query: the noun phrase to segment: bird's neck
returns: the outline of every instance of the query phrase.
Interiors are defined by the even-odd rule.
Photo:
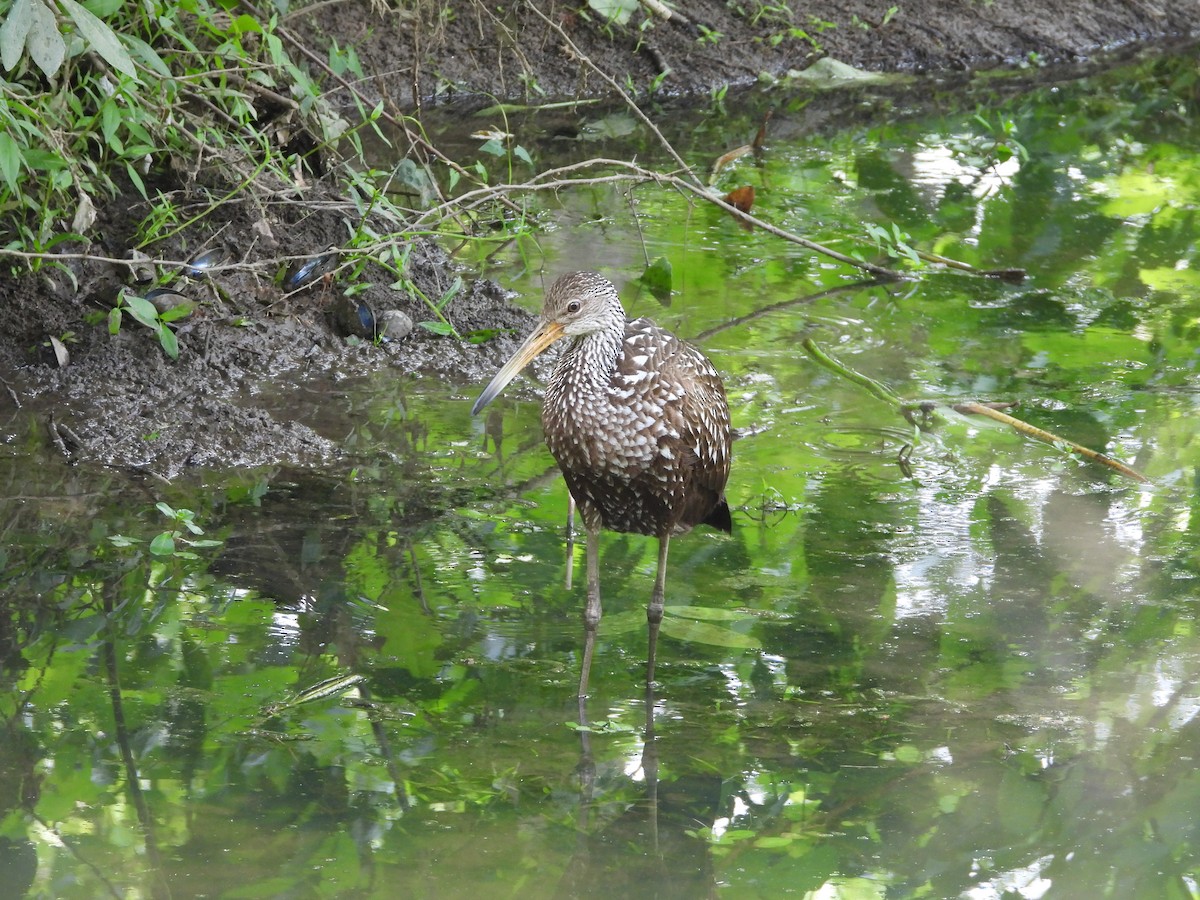
[[[608,382],[622,354],[625,328],[624,316],[604,330],[573,338],[560,359],[559,368],[572,381],[602,385]]]

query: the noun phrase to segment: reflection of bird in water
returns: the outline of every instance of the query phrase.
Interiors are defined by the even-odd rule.
[[[568,339],[547,386],[541,415],[546,442],[558,463],[587,530],[587,602],[585,612],[585,648],[579,694],[585,695],[600,613],[598,536],[600,528],[656,536],[659,540],[657,575],[648,609],[649,635],[648,680],[652,680],[657,636],[663,613],[666,565],[670,537],[701,523],[729,532],[732,518],[723,493],[730,470],[732,433],[727,400],[719,373],[700,351],[644,318],[628,321],[613,284],[597,274],[582,272],[561,276],[548,291],[537,328],[498,373],[476,401],[472,413],[478,413],[536,356],[562,337]]]

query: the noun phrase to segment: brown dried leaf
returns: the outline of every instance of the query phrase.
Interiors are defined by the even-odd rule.
[[[751,212],[755,199],[755,188],[751,185],[745,185],[729,192],[725,197],[725,201],[742,212],[747,213]]]
[[[52,349],[57,363],[60,368],[64,368],[69,364],[70,356],[68,349],[60,339],[54,336],[50,336],[49,343]]]

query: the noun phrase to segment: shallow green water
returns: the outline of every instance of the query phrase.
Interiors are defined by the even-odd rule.
[[[832,130],[814,105],[778,96],[767,153],[723,171],[719,186],[756,185],[760,216],[848,251],[865,221],[898,226],[918,246],[984,267],[1026,267],[1022,286],[937,271],[912,284],[816,294],[855,280],[850,271],[652,186],[634,191],[644,252],[625,191],[606,186],[557,196],[538,216],[544,232],[501,248],[485,270],[538,305],[541,282],[571,268],[599,268],[621,285],[628,309],[699,340],[725,375],[737,426],[757,432],[735,443],[733,536],[698,532],[673,542],[656,691],[646,696],[644,612],[655,570],[653,541],[607,534],[603,546],[604,615],[583,729],[574,697],[581,645],[582,549],[572,590],[564,589],[566,493],[541,440],[533,381],[516,382],[486,418],[471,420],[468,406],[481,387],[379,378],[337,389],[354,425],[343,443],[363,461],[353,471],[217,473],[174,487],[59,466],[35,427],[5,448],[0,786],[0,881],[34,896],[1007,897],[1193,897],[1200,894],[1200,633],[1200,507],[1197,428],[1200,292],[1195,243],[1200,182],[1196,63],[1175,59],[953,113],[870,105],[864,124]],[[799,346],[806,337],[905,398],[1015,400],[1025,420],[1138,466],[1154,483],[1139,484],[983,421],[952,414],[932,433],[917,434],[892,407],[812,361]],[[679,144],[699,168],[754,134],[757,101],[691,120]],[[148,540],[169,525],[155,502],[190,508],[219,546],[164,560],[109,540],[116,533]],[[622,156],[624,144],[560,145],[537,123],[515,123],[540,164],[549,152]],[[671,259],[678,290],[665,308],[632,281],[658,255]],[[1004,122],[1024,150],[1003,160]]]

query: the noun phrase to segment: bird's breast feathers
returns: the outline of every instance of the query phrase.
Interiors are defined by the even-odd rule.
[[[649,469],[667,479],[697,465],[721,464],[720,456],[728,460],[728,407],[718,372],[699,351],[642,318],[628,323],[620,356],[602,372],[591,366],[573,366],[547,390],[543,421],[550,448],[565,469],[573,465],[628,474]]]

